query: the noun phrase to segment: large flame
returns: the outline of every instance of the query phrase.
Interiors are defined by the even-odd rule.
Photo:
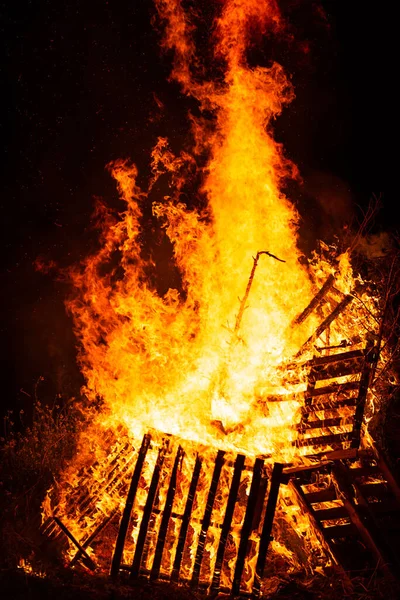
[[[249,68],[245,57],[254,29],[267,33],[280,27],[280,17],[275,1],[229,0],[222,4],[213,35],[216,62],[224,71],[223,81],[200,81],[191,75],[191,68],[199,63],[191,36],[193,30],[179,0],[155,0],[159,14],[166,22],[164,44],[175,51],[173,77],[213,115],[212,119],[193,121],[196,147],[209,148],[209,159],[204,169],[203,188],[209,206],[204,211],[189,208],[177,199],[186,165],[193,165],[194,159],[186,153],[174,158],[166,139],[159,139],[153,152],[151,189],[160,173],[170,172],[176,192],[153,203],[153,211],[173,245],[173,258],[181,274],[181,287],[160,296],[148,276],[153,260],[143,258],[141,217],[149,193],[138,188],[136,166],[121,160],[109,166],[127,208],[114,222],[107,217],[104,222],[101,252],[89,257],[73,274],[76,295],[69,303],[81,349],[80,358],[89,397],[100,396],[118,421],[123,420],[137,433],[151,426],[197,440],[228,444],[253,452],[274,452],[287,445],[288,425],[292,423],[296,402],[264,413],[255,409],[255,388],[272,377],[274,367],[289,357],[299,344],[288,324],[309,300],[312,292],[308,274],[299,261],[297,242],[298,212],[281,191],[286,178],[296,173],[272,135],[271,122],[294,95],[280,65]],[[253,257],[261,250],[274,254],[261,256],[243,317],[237,322],[240,303],[246,288]],[[265,431],[272,429],[276,432],[266,440]]]
[[[155,452],[165,432],[185,439],[187,458],[179,482],[174,515],[181,515],[199,442],[207,465],[198,483],[190,541],[198,536],[216,450],[246,453],[246,462],[261,454],[265,460],[291,462],[308,452],[294,443],[307,381],[299,363],[292,369],[294,357],[312,358],[303,351],[321,321],[335,309],[336,301],[302,320],[297,317],[319,291],[325,279],[335,273],[334,292],[341,300],[355,288],[348,254],[341,255],[334,266],[320,255],[306,265],[298,249],[299,214],[284,194],[285,181],[298,173],[274,138],[271,124],[294,93],[280,65],[252,67],[246,57],[254,34],[272,35],[281,32],[283,23],[275,0],[219,0],[211,36],[213,43],[212,64],[204,64],[196,54],[195,29],[180,0],[154,0],[164,28],[163,47],[173,52],[172,78],[199,103],[200,117],[191,116],[192,150],[174,155],[166,138],[158,138],[151,155],[151,175],[146,189],[139,186],[137,166],[124,159],[108,165],[126,209],[116,216],[100,203],[96,215],[101,226],[100,249],[70,271],[74,291],[68,303],[79,345],[79,362],[86,380],[85,393],[91,401],[103,400],[102,409],[82,437],[78,458],[62,474],[57,512],[68,515],[68,528],[79,539],[82,523],[95,529],[103,518],[122,510],[121,483],[137,457],[138,442],[149,429],[156,432],[152,458],[145,464],[136,502],[137,513],[144,503],[156,459]],[[376,334],[377,325],[371,300],[363,296],[358,303],[336,318],[325,332],[320,351],[349,344],[364,348],[360,333]],[[339,416],[321,408],[321,419],[332,417],[334,433],[349,433],[355,406],[343,407]],[[306,520],[290,497],[283,496],[286,518],[293,512],[302,539],[310,538],[310,547],[316,543]],[[215,509],[222,517],[231,473],[229,463],[221,479],[223,490]],[[130,563],[139,530],[136,521],[124,555]],[[170,248],[168,269],[158,263],[160,234],[165,248]],[[208,560],[214,559],[220,530],[207,543]],[[182,574],[189,579],[195,556],[190,555],[183,560]],[[201,182],[200,191],[185,204],[182,200],[193,188],[193,178]],[[244,519],[244,503],[238,506],[234,518],[238,530]],[[294,562],[293,554],[277,541],[274,550]],[[155,241],[145,227],[151,205]],[[179,272],[179,283],[168,288],[168,272]],[[86,488],[95,510],[90,518],[82,507],[87,505]],[[259,535],[255,530],[251,555],[256,561]],[[249,495],[250,477],[245,476],[242,483],[244,497]],[[44,515],[52,515],[50,493],[44,505]],[[170,194],[156,196],[168,178]],[[166,486],[160,488],[160,506],[165,502]],[[71,489],[80,502],[68,503]],[[206,71],[217,75],[206,78]]]

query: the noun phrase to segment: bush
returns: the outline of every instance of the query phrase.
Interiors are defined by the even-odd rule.
[[[39,400],[34,403],[31,426],[23,427],[23,412],[19,413],[22,431],[18,431],[9,411],[4,420],[4,436],[1,440],[0,453],[0,564],[4,567],[16,567],[22,559],[32,562],[43,560],[43,554],[40,550],[43,545],[39,532],[41,517],[41,506],[47,490],[67,461],[71,460],[76,448],[77,435],[83,424],[84,418],[73,399],[67,403],[50,406],[42,405]]]

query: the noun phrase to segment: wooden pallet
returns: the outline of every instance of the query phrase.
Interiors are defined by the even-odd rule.
[[[298,436],[294,443],[299,448],[304,448],[303,454],[310,455],[326,454],[327,449],[335,451],[350,447],[358,448],[360,443],[361,429],[368,389],[372,370],[375,363],[375,347],[373,341],[369,341],[364,349],[342,352],[314,358],[307,363],[308,380],[304,405],[301,409],[301,421],[297,426]],[[329,380],[328,384],[323,383]]]
[[[103,514],[90,499],[86,485],[79,486],[71,496],[64,515],[59,510],[42,526],[42,532],[52,539],[69,541],[76,550],[69,566],[80,564],[93,571],[107,564],[113,578],[125,575],[131,580],[142,578],[186,583],[209,592],[222,592],[258,597],[271,535],[283,464],[266,465],[263,458],[250,459],[242,454],[235,454],[185,443],[167,434],[145,435],[139,448],[114,447],[114,454],[107,462],[110,472],[103,482],[108,490],[118,495],[118,505],[108,513]],[[133,458],[129,461],[130,469],[121,472],[122,466],[114,470],[113,466],[127,461],[121,461],[129,451]],[[103,538],[111,524],[116,534]],[[95,465],[81,478],[84,483],[94,469]],[[94,483],[94,501],[101,492]],[[103,561],[97,558],[100,546]],[[126,498],[124,508],[120,507],[122,498]],[[85,518],[92,518],[88,527]],[[123,478],[123,489],[118,483]],[[67,523],[73,523],[73,531]]]
[[[150,436],[145,436],[132,479],[121,521],[112,560],[111,574],[114,578],[126,571],[131,579],[143,577],[155,580],[185,581],[194,587],[213,592],[223,591],[229,593],[258,597],[269,544],[283,465],[276,463],[269,475],[263,459],[248,460],[243,454],[231,455],[221,451],[216,452],[212,462],[199,452],[191,456],[170,436],[158,448],[157,458],[147,488],[147,495],[143,505],[137,503],[138,485],[150,446]],[[175,499],[179,475],[184,470],[191,475],[186,480],[187,489],[180,488],[185,500],[177,513]],[[126,541],[132,537],[132,517],[135,513],[136,540],[131,553],[126,553]],[[204,501],[195,506],[197,494],[202,494]],[[164,492],[160,494],[160,486],[164,486]],[[125,562],[128,554],[131,562]],[[210,543],[214,549],[209,552]]]
[[[324,461],[316,465],[299,468],[288,468],[283,471],[282,481],[287,483],[293,491],[300,505],[309,516],[311,524],[318,538],[335,563],[342,566],[345,571],[353,571],[378,568],[392,578],[398,574],[400,565],[398,554],[400,539],[400,490],[382,457],[373,451],[354,452],[354,457],[350,458]]]

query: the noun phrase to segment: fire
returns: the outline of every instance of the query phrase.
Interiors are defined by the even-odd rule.
[[[139,455],[138,442],[150,430],[172,434],[187,442],[185,460],[177,481],[167,546],[159,571],[166,577],[173,573],[172,557],[177,547],[180,522],[176,515],[183,515],[198,443],[212,463],[219,451],[246,454],[246,462],[261,456],[265,461],[293,463],[308,453],[308,439],[323,432],[310,420],[299,448],[295,443],[308,378],[303,365],[315,352],[317,341],[322,348],[342,348],[347,338],[356,352],[365,342],[355,334],[361,329],[377,330],[370,299],[344,312],[314,339],[312,334],[339,302],[346,302],[356,285],[347,253],[340,256],[336,262],[316,255],[307,265],[298,248],[299,213],[283,192],[287,179],[297,177],[297,171],[273,136],[272,124],[294,93],[281,65],[249,66],[246,55],[255,34],[276,35],[284,26],[275,0],[225,0],[216,4],[219,10],[213,29],[213,65],[203,65],[196,53],[194,26],[179,0],[154,0],[165,29],[163,47],[174,52],[172,75],[185,93],[195,98],[206,117],[192,118],[192,151],[174,155],[165,137],[157,141],[151,156],[152,173],[147,186],[140,187],[137,166],[124,159],[107,165],[126,208],[116,216],[101,204],[96,212],[101,228],[99,249],[69,272],[74,291],[67,303],[79,345],[79,362],[86,381],[84,392],[93,405],[100,398],[103,406],[82,436],[80,454],[65,472],[59,505],[61,515],[71,492],[80,499],[67,527],[77,539],[81,525],[96,526],[99,516],[123,511],[123,500],[117,493]],[[161,292],[160,269],[151,251],[155,246],[143,224],[160,177],[169,177],[170,194],[152,201],[152,221],[171,246],[171,261],[179,274],[179,284]],[[153,453],[145,464],[133,511],[133,530],[125,548],[125,562],[131,563],[140,537],[140,512],[144,506],[162,442],[155,434]],[[188,536],[194,548],[201,536],[201,521],[213,472],[205,470],[200,473]],[[237,555],[251,479],[247,472],[240,481],[242,499],[232,516],[232,557]],[[330,419],[331,432],[348,434],[355,407],[349,401],[339,414],[325,407],[314,414],[317,419]],[[298,318],[330,275],[336,278],[331,296],[317,314]],[[216,564],[220,529],[210,526],[201,573],[211,572]],[[223,516],[225,496],[233,481],[232,463],[226,462],[218,484],[215,508]],[[89,516],[83,511],[80,493],[82,472],[96,502],[96,514]],[[244,576],[248,583],[253,580],[260,534],[254,529],[249,532],[252,556]],[[359,372],[353,370],[342,378],[335,374],[316,382],[316,396],[320,387],[356,381]],[[293,512],[304,537],[308,526],[288,491],[284,499],[286,516]],[[186,546],[181,571],[183,577],[189,578],[197,562]],[[195,175],[203,181],[196,197],[185,205],[182,199]],[[150,570],[156,547],[155,537],[147,547],[143,564]],[[167,501],[168,482],[161,481],[158,500],[160,506]],[[294,561],[293,553],[276,540],[274,550]],[[222,582],[233,581],[233,565],[221,572]],[[214,79],[205,77],[207,69],[220,73]],[[49,499],[43,511],[51,515]],[[160,511],[155,520],[160,528]]]
[[[180,289],[170,289],[161,297],[151,279],[152,259],[143,257],[142,213],[150,191],[138,188],[136,166],[122,160],[108,166],[127,209],[114,221],[105,218],[100,252],[87,258],[72,274],[76,295],[68,303],[81,349],[80,360],[87,383],[85,391],[90,398],[101,396],[116,422],[124,421],[138,436],[151,427],[210,443],[239,448],[252,452],[274,453],[287,446],[288,427],[293,421],[297,403],[288,403],[285,410],[269,415],[255,411],[254,389],[273,376],[274,369],[292,355],[307,333],[287,326],[312,296],[312,288],[306,268],[299,262],[300,254],[297,245],[298,212],[281,191],[286,178],[295,175],[296,169],[284,156],[281,146],[273,139],[271,123],[294,94],[280,65],[250,68],[245,61],[253,30],[266,31],[281,26],[276,2],[224,2],[214,31],[215,55],[224,64],[224,82],[197,81],[190,75],[192,63],[198,61],[191,35],[193,28],[178,1],[157,1],[157,9],[167,23],[164,44],[176,51],[172,76],[213,112],[213,132],[209,124],[193,123],[197,148],[209,146],[209,160],[204,169],[202,192],[207,198],[208,207],[202,210],[186,206],[178,199],[185,167],[196,160],[185,152],[174,158],[165,138],[158,141],[152,155],[153,176],[150,189],[162,173],[170,173],[174,187],[171,196],[158,199],[151,208],[173,246],[173,258],[181,277]],[[252,256],[265,249],[275,256],[261,256],[239,331],[234,331],[240,299],[245,293]],[[274,444],[265,441],[265,429],[275,428]]]

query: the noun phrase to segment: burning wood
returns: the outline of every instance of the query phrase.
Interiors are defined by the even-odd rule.
[[[303,371],[307,374],[303,392],[297,392],[297,401],[302,395],[301,420],[295,427],[298,433],[292,443],[294,467],[274,463],[270,455],[253,459],[244,455],[203,447],[156,432],[145,435],[140,447],[133,448],[128,441],[118,442],[111,436],[108,443],[114,443],[102,481],[85,494],[82,479],[63,507],[76,533],[69,532],[57,510],[45,523],[42,531],[48,535],[64,533],[76,548],[70,565],[80,562],[90,569],[109,568],[114,578],[125,571],[131,578],[144,577],[186,582],[206,590],[259,595],[271,536],[280,485],[289,483],[289,489],[310,520],[316,538],[334,562],[340,565],[344,561],[340,540],[361,537],[374,558],[386,565],[375,530],[367,524],[359,508],[363,506],[360,492],[354,500],[347,481],[351,477],[354,486],[359,476],[363,478],[371,472],[393,490],[390,505],[400,510],[398,489],[381,458],[375,459],[371,453],[359,453],[365,405],[373,368],[378,359],[376,345],[372,339],[363,348],[342,352],[326,347],[324,355],[297,364],[297,381],[303,381]],[[104,545],[100,565],[87,551],[95,543]],[[102,532],[119,521],[118,535],[104,540]],[[324,295],[318,292],[310,305],[317,306]],[[109,495],[106,510],[98,510],[105,495]],[[322,487],[311,481],[322,476]],[[310,466],[301,466],[301,462],[313,460]],[[89,469],[89,475],[96,472],[96,464]],[[92,522],[89,532],[86,522]]]
[[[101,234],[100,249],[69,272],[74,294],[67,300],[79,346],[79,358],[89,405],[101,406],[82,435],[78,453],[49,492],[43,507],[43,534],[58,541],[70,565],[109,573],[115,578],[181,581],[211,592],[221,591],[260,596],[267,559],[275,552],[290,564],[294,555],[274,519],[276,508],[298,547],[319,548],[306,559],[322,568],[333,562],[346,568],[347,542],[363,544],[367,564],[392,559],[390,532],[378,536],[380,513],[399,501],[398,489],[381,459],[372,454],[373,445],[367,426],[373,400],[371,389],[377,364],[384,358],[378,301],[352,267],[350,253],[310,258],[306,267],[298,249],[297,226],[300,216],[282,192],[284,180],[296,172],[271,134],[271,122],[293,95],[281,66],[249,67],[246,58],[251,32],[281,29],[282,21],[275,1],[225,0],[215,24],[215,56],[224,72],[214,81],[198,81],[191,73],[196,62],[192,28],[179,0],[155,0],[158,13],[166,23],[165,45],[175,53],[173,78],[214,117],[214,130],[193,118],[197,151],[208,149],[208,164],[202,168],[202,189],[208,200],[207,212],[183,205],[184,170],[197,162],[186,152],[174,157],[166,140],[160,137],[152,153],[152,176],[147,190],[139,189],[137,167],[121,160],[109,166],[126,208],[115,220],[107,215]],[[170,259],[180,276],[179,285],[162,293],[157,288],[157,267],[143,241],[144,208],[159,176],[169,173],[176,195],[163,197],[151,205],[155,225],[172,247]],[[265,246],[275,252],[258,251],[249,276],[242,262]],[[259,257],[264,254],[273,258],[266,269]],[[246,290],[238,308],[237,297]],[[232,344],[232,330],[239,343]]]

